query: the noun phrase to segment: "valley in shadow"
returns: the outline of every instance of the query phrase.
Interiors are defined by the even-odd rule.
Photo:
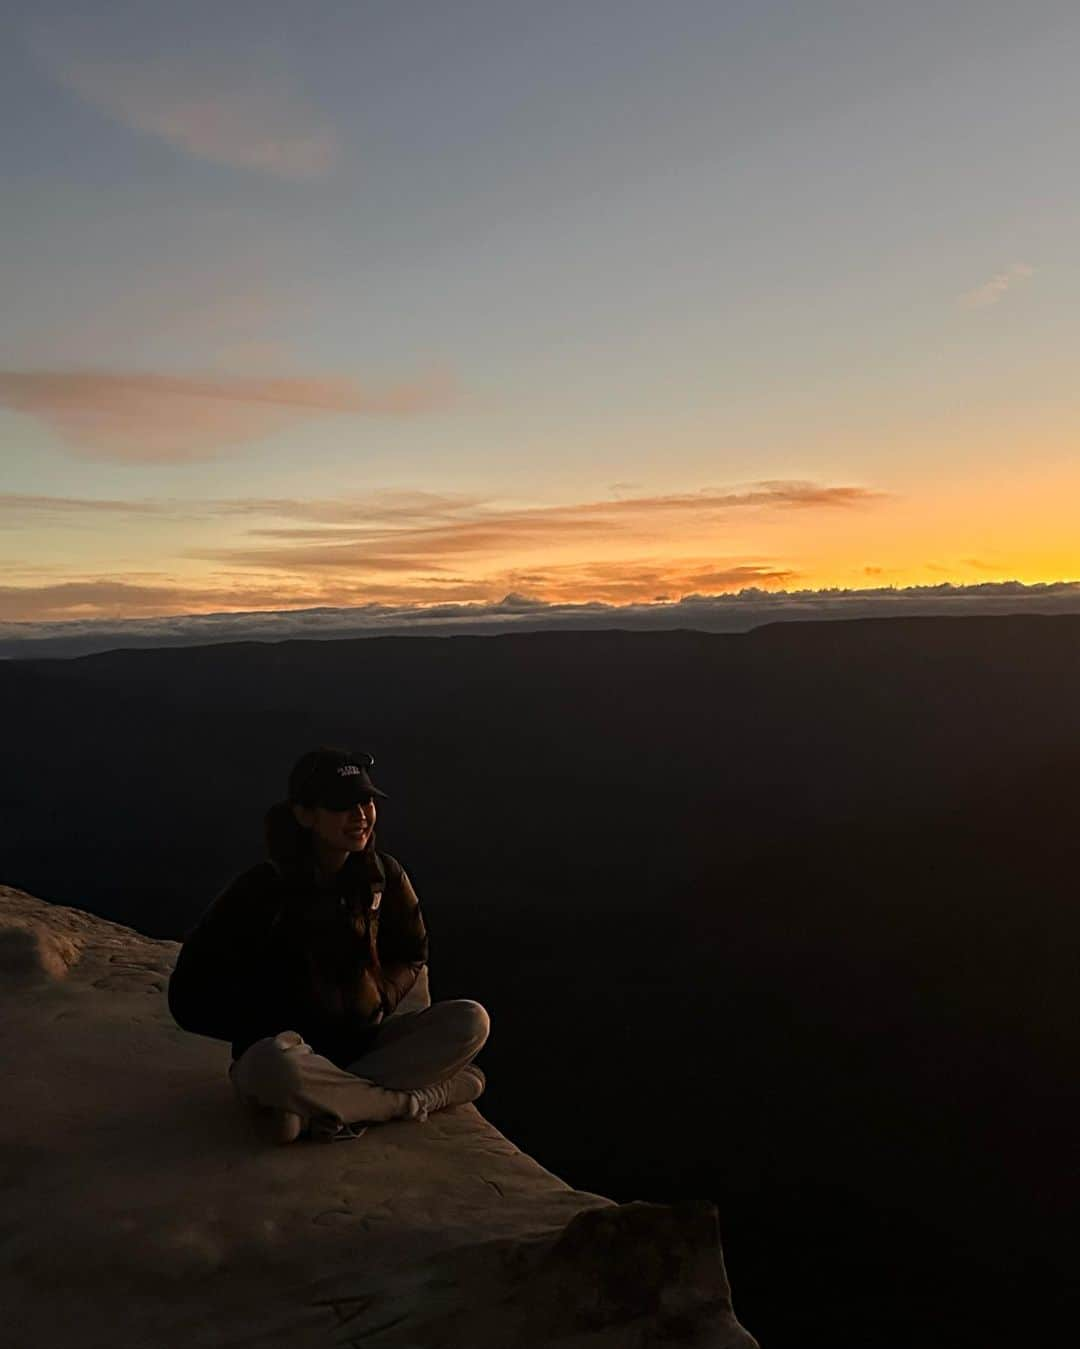
[[[523,1149],[574,1185],[623,1199],[715,1199],[739,1316],[766,1346],[957,1346],[1036,1342],[1075,1308],[1070,1234],[1075,1201],[1078,919],[1073,895],[1080,847],[1080,617],[1010,616],[779,624],[742,634],[594,632],[247,643],[0,663],[5,768],[0,786],[0,881],[177,940],[227,881],[262,856],[261,821],[298,753],[320,743],[372,750],[384,790],[377,840],[409,869],[431,930],[433,996],[479,998],[493,1015],[483,1112]]]

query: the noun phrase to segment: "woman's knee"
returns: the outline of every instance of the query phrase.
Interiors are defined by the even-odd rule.
[[[464,1041],[479,1048],[488,1038],[490,1031],[490,1018],[485,1008],[477,1001],[466,999],[455,999],[442,1004],[444,1018],[451,1024]]]
[[[296,1031],[285,1031],[273,1036],[265,1037],[253,1043],[234,1064],[232,1075],[238,1086],[246,1093],[273,1104],[280,1098],[288,1097],[298,1089],[302,1081],[302,1056],[312,1053],[310,1047]]]

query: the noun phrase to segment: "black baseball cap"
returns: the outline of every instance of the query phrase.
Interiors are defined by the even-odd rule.
[[[370,770],[374,765],[374,757],[369,753],[323,747],[302,755],[290,772],[288,784],[289,800],[306,805],[318,805],[331,810],[344,810],[370,797],[386,798],[386,794],[376,787],[370,778]]]

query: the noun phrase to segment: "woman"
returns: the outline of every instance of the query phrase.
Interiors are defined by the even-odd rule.
[[[302,755],[289,774],[288,799],[270,808],[265,821],[269,859],[238,876],[213,903],[186,938],[169,984],[169,1008],[181,1028],[232,1042],[231,1082],[273,1140],[290,1143],[305,1132],[325,1141],[359,1136],[367,1122],[404,1118],[425,1119],[431,1111],[477,1099],[486,1084],[482,1071],[471,1062],[488,1037],[489,1019],[481,1004],[465,999],[431,1004],[427,991],[428,938],[417,898],[400,863],[375,848],[376,799],[386,796],[371,781],[372,756],[324,747]]]

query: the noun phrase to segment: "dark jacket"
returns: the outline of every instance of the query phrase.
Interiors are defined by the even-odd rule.
[[[375,1039],[377,1025],[410,991],[428,958],[428,939],[417,897],[399,861],[369,845],[362,853],[350,854],[331,889],[317,888],[312,863],[285,802],[267,815],[267,837],[271,858],[235,877],[186,936],[168,988],[169,1010],[184,1030],[230,1041],[234,1059],[257,1039],[295,1029],[313,1049],[344,1068]]]

